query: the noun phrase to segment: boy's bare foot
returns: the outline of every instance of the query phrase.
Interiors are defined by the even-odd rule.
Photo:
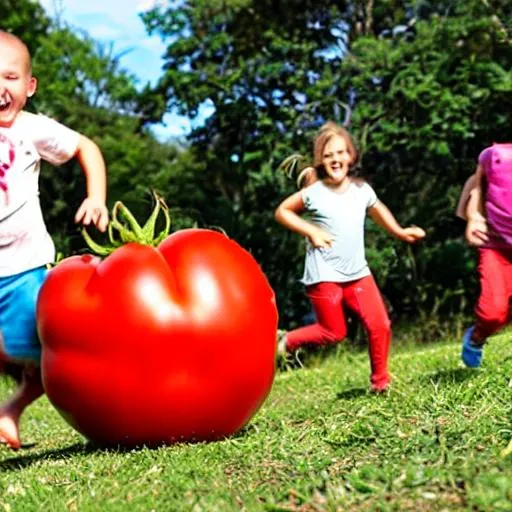
[[[0,444],[5,444],[11,448],[11,449],[18,450],[21,446],[19,435],[19,430],[17,422],[10,416],[4,411],[0,411]]]
[[[19,420],[26,407],[32,403],[43,394],[40,369],[31,365],[26,365],[23,369],[23,379],[21,384],[11,398],[5,403],[0,406],[0,442],[15,450],[21,448],[21,443],[19,433]]]

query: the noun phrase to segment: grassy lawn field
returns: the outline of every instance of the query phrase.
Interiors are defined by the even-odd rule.
[[[512,430],[512,331],[494,337],[486,348],[484,368],[473,372],[459,366],[459,341],[413,347],[395,347],[391,362],[394,379],[392,390],[385,396],[368,394],[368,357],[344,346],[324,360],[309,364],[307,368],[278,372],[271,395],[247,427],[236,436],[222,442],[125,451],[95,449],[67,425],[44,398],[30,408],[22,420],[23,441],[35,444],[16,453],[0,446],[0,511],[72,511],[151,510],[218,511],[253,510],[274,511],[395,510],[399,511],[476,510],[489,511],[512,510]],[[0,379],[0,400],[13,390],[11,381]]]

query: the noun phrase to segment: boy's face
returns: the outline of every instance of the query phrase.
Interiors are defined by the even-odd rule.
[[[23,108],[26,104],[27,98],[32,96],[35,92],[37,84],[36,79],[31,75],[30,64],[30,58],[26,49],[19,41],[8,35],[0,35],[0,126],[7,127],[11,126],[17,115]]]

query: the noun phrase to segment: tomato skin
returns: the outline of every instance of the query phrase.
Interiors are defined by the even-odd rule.
[[[68,422],[87,438],[100,444],[149,445],[187,441],[215,440],[232,434],[245,425],[260,407],[271,389],[275,368],[276,333],[278,318],[274,294],[258,264],[248,252],[222,234],[211,230],[189,229],[172,234],[157,248],[132,243],[119,248],[103,261],[88,255],[68,258],[52,269],[41,291],[38,302],[38,328],[43,347],[42,364],[43,384],[50,400]]]

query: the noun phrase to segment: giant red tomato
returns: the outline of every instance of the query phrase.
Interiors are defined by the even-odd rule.
[[[275,366],[277,311],[273,292],[259,266],[250,254],[224,235],[210,230],[190,229],[171,234],[157,249],[134,243],[123,246],[103,260],[87,255],[68,258],[52,269],[41,291],[38,303],[38,327],[43,346],[42,369],[44,386],[50,400],[68,422],[89,439],[100,443],[129,445],[169,443],[188,440],[213,440],[232,434],[248,422],[264,401],[272,385]]]

